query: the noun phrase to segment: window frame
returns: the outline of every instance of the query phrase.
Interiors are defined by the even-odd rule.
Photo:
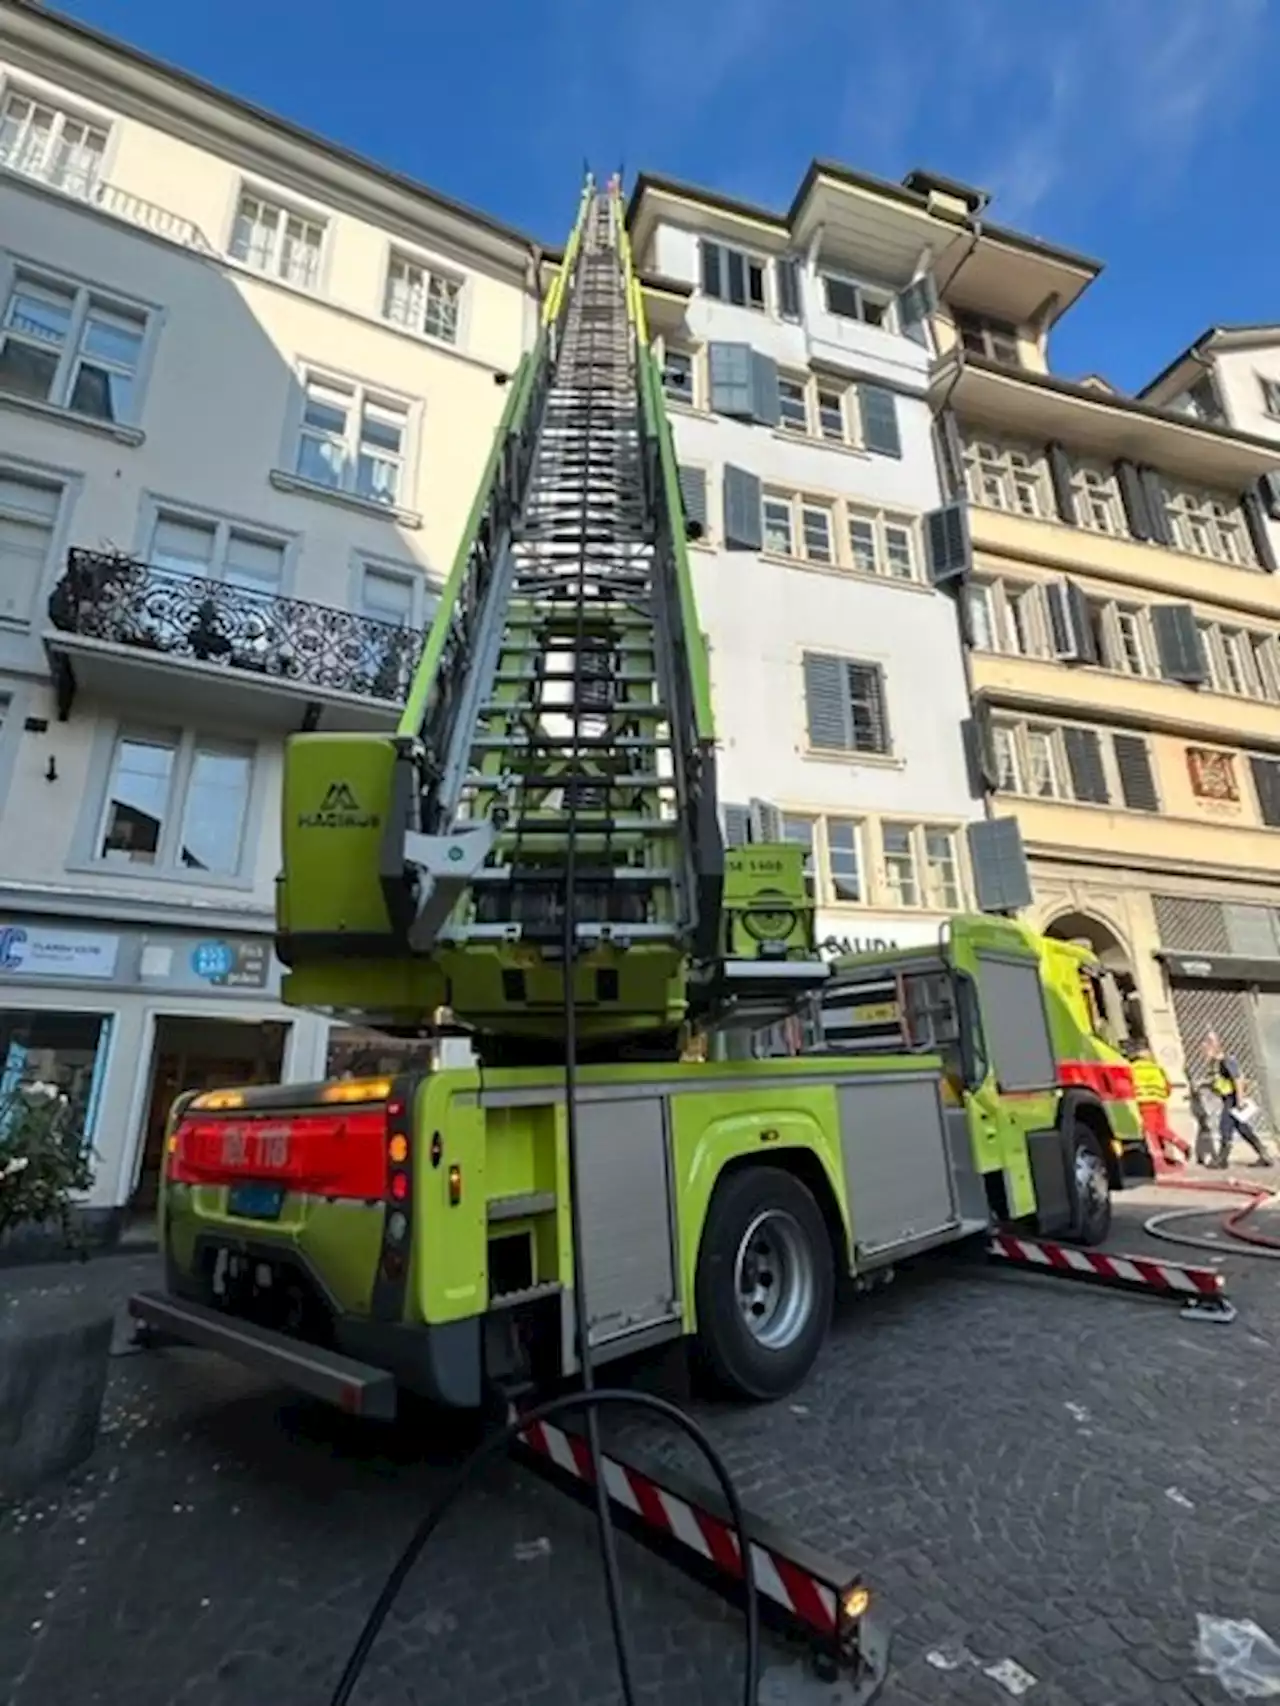
[[[811,375],[781,369],[777,374],[779,413],[778,431],[788,436],[813,437],[812,393]],[[792,396],[791,403],[798,402],[801,413],[801,419],[788,418],[783,386],[799,393],[798,398]]]
[[[382,620],[364,609],[362,596],[367,573],[371,572],[406,583],[411,587],[410,626],[419,632],[427,631],[439,606],[443,586],[418,564],[367,550],[358,546],[351,549],[349,568],[349,607],[353,613],[371,620]]]
[[[974,310],[952,307],[952,319],[958,347],[1006,367],[1025,368],[1021,353],[1019,328],[1015,322],[1007,322]],[[1012,345],[1011,355],[1000,354],[997,345],[1002,339]],[[967,340],[973,336],[978,344],[977,349]]]
[[[1056,512],[1053,504],[1046,457],[1033,446],[994,437],[985,438],[974,437],[965,439],[962,456],[968,500],[981,508],[994,509],[1023,519],[1054,521]],[[1021,493],[1030,493],[1033,503],[1030,508],[1018,500]],[[993,489],[999,493],[998,502],[990,496]]]
[[[1071,487],[1074,498],[1077,523],[1083,529],[1105,537],[1127,538],[1129,531],[1118,482],[1114,472],[1102,466],[1085,461],[1072,463]],[[1105,523],[1099,523],[1099,514],[1105,517]]]
[[[1016,580],[1004,575],[990,575],[979,570],[969,581],[968,592],[983,594],[992,646],[983,646],[972,640],[973,649],[994,655],[1044,661],[1051,657],[1048,616],[1044,584],[1034,580]],[[1025,637],[1027,645],[1019,643]]]
[[[49,523],[49,542],[40,569],[30,614],[25,618],[0,615],[0,636],[29,636],[39,620],[52,585],[59,576],[65,555],[72,511],[83,484],[83,475],[69,470],[26,460],[12,455],[0,454],[0,480],[7,479],[57,489],[56,509]],[[21,523],[30,518],[17,513],[15,518]]]
[[[1258,378],[1262,396],[1263,411],[1272,418],[1280,419],[1280,378],[1272,378],[1259,374]]]
[[[333,214],[307,204],[304,200],[263,186],[251,178],[241,178],[234,188],[225,242],[222,247],[223,256],[230,265],[242,269],[252,276],[310,296],[322,295],[327,286],[329,253],[333,228]],[[270,209],[278,216],[272,266],[259,266],[247,255],[238,257],[234,248],[243,203],[247,199],[255,200],[263,210]],[[318,227],[320,234],[313,277],[303,283],[280,270],[281,243],[279,219],[281,215],[286,223],[290,218]]]
[[[1257,570],[1260,566],[1248,531],[1242,506],[1225,494],[1205,488],[1177,486],[1162,481],[1161,490],[1175,549],[1203,560],[1230,566]],[[1215,548],[1202,550],[1194,542],[1198,536]],[[1228,538],[1234,541],[1234,548],[1226,549],[1223,542]]]
[[[41,183],[77,200],[90,201],[97,186],[106,180],[109,159],[113,153],[118,126],[114,116],[98,112],[65,97],[61,90],[54,94],[38,90],[16,78],[5,76],[0,81],[0,123],[3,118],[3,110],[11,98],[29,101],[32,107],[44,107],[55,116],[40,172],[30,172],[19,166],[0,160],[0,168]],[[49,155],[60,140],[68,120],[103,134],[104,142],[97,170],[82,192],[66,188],[66,184],[54,180],[46,171]]]
[[[699,411],[701,390],[697,347],[664,338],[662,346],[662,361],[660,375],[664,404]],[[687,397],[674,395],[667,387],[667,363],[673,357],[688,363],[689,393]]]
[[[920,520],[904,512],[847,499],[844,503],[845,544],[848,554],[850,569],[854,572],[873,575],[878,579],[892,583],[920,585],[924,583],[923,555]],[[868,524],[872,529],[873,565],[869,570],[856,563],[852,540],[852,525],[856,521]],[[892,572],[889,539],[889,529],[897,529],[906,535],[911,572],[905,576]]]
[[[838,268],[823,266],[818,269],[821,292],[822,311],[833,319],[866,326],[895,335],[900,333],[896,292],[890,287],[861,276],[845,272]],[[854,315],[845,315],[831,307],[829,287],[831,283],[855,291],[857,311]],[[882,316],[878,319],[868,319],[863,310],[868,302],[875,302]]]
[[[464,347],[469,293],[467,275],[454,268],[440,264],[435,258],[410,247],[390,242],[387,247],[383,268],[379,318],[390,328],[438,348],[457,350]],[[453,321],[454,333],[451,338],[428,329],[425,325],[396,319],[389,312],[393,269],[397,264],[417,268],[423,275],[424,321],[430,297],[430,283],[435,279],[455,287]]]
[[[698,239],[699,251],[698,293],[707,299],[719,302],[728,307],[737,307],[768,315],[776,313],[769,281],[769,256],[754,252],[738,244],[715,237],[699,235]],[[740,258],[743,268],[744,301],[733,302],[729,292],[730,255]],[[719,252],[718,268],[719,282],[723,289],[714,293],[707,288],[708,269],[705,252],[709,246]],[[751,293],[752,269],[759,269],[761,286],[760,302],[753,301]]]
[[[416,517],[423,400],[314,360],[302,359],[296,370],[296,383],[282,441],[280,472],[287,487],[332,501],[353,505],[365,512],[396,518]],[[345,464],[354,482],[358,468],[365,405],[403,412],[404,422],[400,454],[400,485],[394,502],[388,503],[360,493],[353,484],[331,485],[297,471],[302,440],[308,430],[305,420],[309,388],[312,383],[349,396],[343,437]]]
[[[227,547],[233,532],[249,535],[261,543],[282,546],[282,565],[280,585],[274,593],[259,596],[293,596],[300,536],[277,525],[259,522],[249,517],[216,510],[162,494],[148,491],[144,493],[140,511],[135,556],[154,567],[154,535],[161,518],[203,527],[212,525],[215,529],[215,550],[209,573],[198,577],[226,585]],[[177,574],[183,571],[163,571]]]

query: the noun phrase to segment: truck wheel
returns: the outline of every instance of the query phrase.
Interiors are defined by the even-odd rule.
[[[724,1177],[714,1191],[703,1232],[696,1276],[699,1348],[717,1384],[738,1396],[760,1400],[777,1398],[794,1389],[811,1368],[829,1325],[834,1289],[832,1251],[824,1220],[811,1192],[789,1174],[773,1167],[753,1167]]]
[[[1071,1131],[1073,1212],[1071,1234],[1072,1240],[1087,1246],[1096,1245],[1104,1241],[1110,1229],[1112,1214],[1111,1187],[1107,1165],[1097,1137],[1085,1127],[1076,1124]]]

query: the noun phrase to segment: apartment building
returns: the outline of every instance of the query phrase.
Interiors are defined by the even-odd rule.
[[[392,727],[482,468],[509,374],[533,336],[537,250],[521,235],[85,29],[8,0],[0,6],[0,1028],[0,1089],[33,1077],[52,1079],[81,1102],[99,1166],[91,1205],[105,1215],[153,1193],[165,1107],[177,1087],[318,1074],[346,1059],[322,1017],[283,1008],[272,939],[282,741],[291,730]]]
[[[934,587],[927,572],[925,519],[941,504],[928,393],[935,266],[970,236],[940,214],[924,188],[887,184],[815,161],[786,214],[748,206],[702,189],[646,175],[634,187],[628,214],[653,335],[658,338],[687,512],[698,534],[691,549],[699,611],[709,639],[713,695],[719,732],[718,781],[728,842],[782,837],[806,847],[821,939],[835,952],[935,940],[944,915],[968,903],[972,891],[963,826],[979,811],[961,739],[969,702],[954,602]]]
[[[1123,981],[1135,1026],[1144,1030],[1176,1083],[1196,1064],[1206,1028],[1217,1027],[1241,1055],[1274,1115],[1280,1115],[1280,1029],[1270,996],[1255,994],[1261,961],[1280,973],[1280,714],[1280,590],[1272,485],[1280,453],[1248,416],[1232,425],[1221,410],[1173,407],[1174,392],[1125,397],[1098,377],[1068,382],[1049,371],[1047,335],[1099,270],[1081,257],[1040,279],[1042,308],[1028,316],[993,283],[963,269],[943,294],[936,327],[942,353],[931,380],[947,483],[967,510],[967,540],[956,526],[951,569],[961,578],[983,768],[995,810],[1017,812],[1034,877],[1033,922],[1059,935],[1088,939]]]

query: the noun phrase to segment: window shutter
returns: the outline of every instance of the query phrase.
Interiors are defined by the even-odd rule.
[[[969,572],[971,555],[967,521],[967,505],[958,501],[931,512],[925,516],[925,531],[927,568],[931,583],[941,585],[965,576]]]
[[[976,903],[979,911],[1012,915],[1032,902],[1032,885],[1018,821],[1012,817],[1001,817],[968,824],[966,830]]]
[[[1096,731],[1068,725],[1063,731],[1068,764],[1075,798],[1082,802],[1106,804],[1109,800],[1109,793],[1102,758],[1101,744]]]
[[[953,410],[948,408],[941,411],[937,423],[938,440],[941,456],[944,490],[954,497],[964,498],[966,494],[963,439]]]
[[[931,274],[924,274],[906,287],[897,297],[899,324],[903,335],[927,348],[929,344],[928,322],[936,307],[937,297]]]
[[[759,423],[776,427],[780,421],[780,407],[777,365],[772,358],[757,352],[751,352],[752,416]]]
[[[1152,627],[1162,675],[1167,679],[1194,686],[1204,685],[1208,678],[1208,666],[1202,637],[1197,626],[1192,606],[1183,604],[1151,606]]]
[[[707,475],[705,469],[680,464],[678,471],[678,477],[685,519],[687,536],[694,539],[701,538],[708,530]]]
[[[1060,520],[1070,525],[1077,525],[1078,521],[1072,479],[1072,466],[1066,451],[1060,443],[1052,442],[1047,447],[1047,459],[1056,508]]]
[[[1126,806],[1138,811],[1155,812],[1160,809],[1147,741],[1142,737],[1118,733],[1113,736],[1114,749],[1122,796]]]
[[[1049,584],[1045,590],[1052,647],[1055,656],[1063,661],[1075,663],[1095,663],[1099,661],[1096,641],[1089,618],[1088,602],[1076,582],[1064,579]]]
[[[858,385],[857,390],[862,430],[863,446],[866,450],[895,457],[901,457],[902,453],[895,394],[886,388],[864,382]]]
[[[1156,471],[1144,466],[1139,472],[1144,491],[1151,530],[1149,537],[1155,542],[1165,546],[1171,546],[1175,543],[1172,526],[1168,513],[1162,484]]]
[[[817,749],[844,751],[852,748],[851,714],[844,658],[806,652],[803,656],[803,668],[809,745]]]
[[[702,277],[702,288],[705,295],[719,299],[723,297],[722,270],[722,253],[719,245],[702,238],[701,243]]]
[[[778,257],[775,262],[775,274],[780,316],[785,319],[796,320],[801,319],[800,292],[800,272],[798,260],[793,257]]]
[[[1258,483],[1258,490],[1266,512],[1273,519],[1280,520],[1280,471],[1273,471],[1262,475]]]
[[[731,465],[724,465],[724,543],[727,548],[759,551],[763,545],[760,480],[755,475]]]
[[[975,705],[974,714],[962,722],[962,737],[971,796],[978,800],[988,792],[996,791],[999,781],[999,767],[994,743],[990,710],[984,702]]]
[[[724,845],[728,848],[746,846],[750,839],[750,814],[747,805],[722,803],[721,810],[723,825]]]
[[[749,818],[751,841],[759,843],[776,843],[784,840],[782,813],[777,806],[760,799],[752,799],[749,804]]]
[[[1280,764],[1276,760],[1253,756],[1249,759],[1262,822],[1270,827],[1280,827]]]
[[[1130,534],[1136,539],[1149,541],[1155,538],[1148,509],[1146,492],[1138,470],[1132,463],[1126,460],[1119,460],[1115,467],[1122,501]]]
[[[742,343],[712,342],[708,346],[708,360],[710,387],[710,403],[713,411],[739,418],[754,419],[753,353],[749,345]]]
[[[1243,494],[1241,502],[1246,523],[1259,565],[1268,573],[1277,573],[1277,562],[1269,534],[1263,503],[1257,490],[1249,489]]]

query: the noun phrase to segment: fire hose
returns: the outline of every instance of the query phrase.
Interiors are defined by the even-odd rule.
[[[1232,1254],[1280,1260],[1280,1241],[1245,1223],[1265,1204],[1280,1202],[1280,1189],[1233,1180],[1197,1180],[1190,1182],[1164,1177],[1155,1182],[1163,1188],[1229,1194],[1247,1199],[1224,1214],[1220,1222],[1221,1230],[1244,1247],[1232,1250]],[[1218,1238],[1169,1229],[1172,1225],[1203,1217],[1212,1211],[1198,1205],[1162,1211],[1144,1221],[1144,1230],[1155,1238],[1180,1245],[1222,1253],[1226,1247]]]

